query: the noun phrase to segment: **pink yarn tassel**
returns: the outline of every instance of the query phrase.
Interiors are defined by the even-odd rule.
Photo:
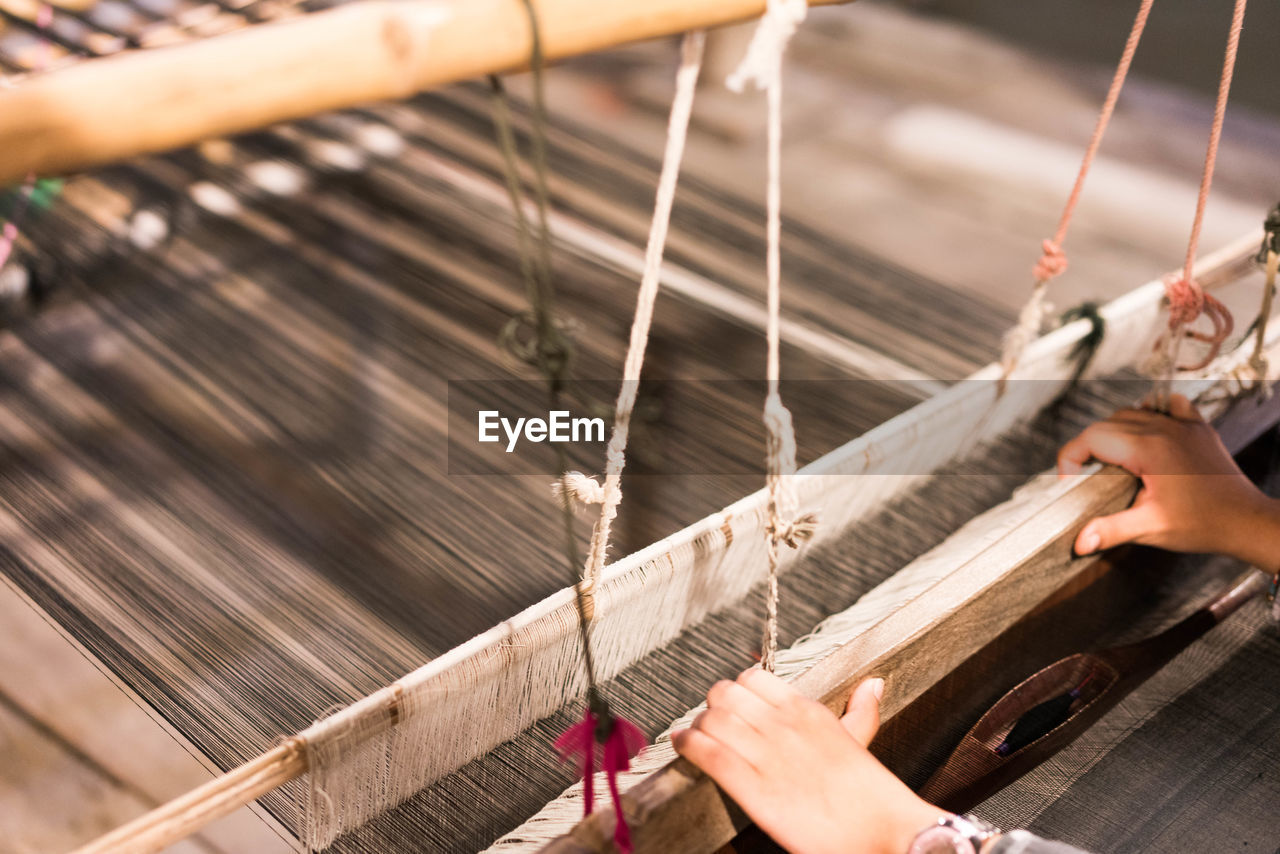
[[[646,735],[630,721],[612,715],[606,711],[600,716],[588,707],[582,721],[571,726],[556,739],[555,746],[564,762],[581,756],[584,787],[584,818],[592,813],[594,806],[595,745],[599,736],[606,731],[603,741],[602,766],[614,805],[616,819],[614,841],[621,854],[630,854],[633,850],[629,828],[624,817],[617,780],[618,775],[630,769],[630,761],[647,743]]]
[[[562,762],[570,761],[577,757],[582,757],[584,789],[584,817],[590,815],[594,806],[595,738],[598,721],[592,710],[587,708],[583,720],[571,726],[555,740],[554,745],[559,752]]]
[[[614,717],[612,729],[604,745],[603,766],[614,805],[616,818],[614,838],[615,845],[622,854],[631,854],[633,848],[629,828],[624,815],[617,780],[618,775],[630,769],[630,758],[636,755],[645,745],[647,741],[643,731],[625,719]]]

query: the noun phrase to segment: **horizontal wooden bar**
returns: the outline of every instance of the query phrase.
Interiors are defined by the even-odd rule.
[[[29,173],[60,174],[337,109],[404,97],[442,84],[526,67],[530,56],[530,28],[522,0],[369,0],[254,27],[177,46],[121,53],[30,77],[13,88],[0,90],[0,186],[20,180]],[[766,0],[535,0],[545,55],[553,61],[643,40],[750,19],[763,14]],[[850,0],[810,0],[811,5],[833,4]]]

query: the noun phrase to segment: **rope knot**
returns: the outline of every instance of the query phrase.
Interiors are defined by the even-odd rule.
[[[1205,309],[1205,295],[1199,283],[1183,274],[1170,274],[1164,278],[1164,285],[1169,306],[1169,328],[1173,329],[1190,324],[1196,320]]]
[[[540,319],[536,311],[522,311],[512,316],[500,331],[498,341],[500,347],[517,360],[540,370],[555,387],[561,384],[575,355],[574,340],[578,326],[573,320],[561,318]]]
[[[794,549],[799,548],[800,544],[812,538],[818,527],[818,516],[813,513],[808,513],[791,520],[778,519],[769,523],[766,530],[770,537],[776,542],[782,542]]]
[[[753,82],[757,88],[763,90],[780,71],[783,53],[789,41],[806,15],[808,7],[807,0],[768,0],[766,11],[760,20],[744,58],[737,68],[726,80],[726,85],[732,92],[741,93],[749,82]]]
[[[605,504],[606,494],[606,488],[594,478],[578,471],[568,471],[559,479],[552,483],[551,490],[554,497],[558,500],[562,501],[567,493],[569,499],[579,504]]]
[[[1038,282],[1046,282],[1064,273],[1068,267],[1067,256],[1058,243],[1050,239],[1045,239],[1042,243],[1042,255],[1033,270],[1034,276]]]

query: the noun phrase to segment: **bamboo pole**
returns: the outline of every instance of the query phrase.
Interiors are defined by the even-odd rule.
[[[513,71],[527,64],[530,47],[529,24],[521,0],[366,0],[339,8],[249,28],[179,46],[116,54],[32,77],[0,95],[0,187],[29,174],[60,174],[333,110],[382,100],[399,99],[429,88],[490,73]],[[647,39],[744,20],[763,14],[766,0],[541,0],[537,4],[547,59],[554,60]],[[849,0],[810,0],[813,6]]]

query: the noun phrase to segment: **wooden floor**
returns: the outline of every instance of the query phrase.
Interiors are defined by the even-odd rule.
[[[1051,231],[1106,81],[1107,71],[1049,62],[955,25],[925,21],[887,7],[864,5],[818,12],[797,41],[789,69],[784,197],[787,215],[867,248],[903,267],[997,300],[1013,310],[1020,304],[1040,240]],[[207,767],[14,591],[0,584],[0,852],[57,852],[81,843],[208,777]],[[1059,305],[1116,295],[1179,263],[1188,227],[1211,104],[1138,79],[1117,114],[1114,130],[1069,243],[1072,269],[1054,288]],[[551,108],[654,153],[660,151],[670,87],[672,44],[653,44],[569,64],[551,74]],[[1280,150],[1280,122],[1233,111],[1204,236],[1208,249],[1257,224],[1275,189],[1274,151]],[[731,96],[711,80],[702,88],[686,172],[721,187],[762,187],[763,153],[759,98]],[[244,811],[174,850],[186,852],[269,852],[289,848],[266,819]],[[717,36],[708,77],[722,77],[741,47],[741,34]]]

